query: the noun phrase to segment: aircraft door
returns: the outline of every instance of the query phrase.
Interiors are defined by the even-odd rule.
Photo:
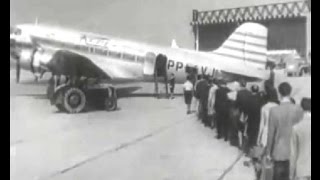
[[[143,74],[146,75],[154,75],[155,71],[156,61],[156,55],[153,53],[150,52],[146,54],[146,56],[143,67]]]
[[[156,58],[155,72],[156,71],[158,77],[166,77],[167,75],[167,57],[165,55],[161,54],[159,54]]]

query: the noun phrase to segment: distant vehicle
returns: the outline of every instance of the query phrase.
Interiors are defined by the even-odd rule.
[[[271,62],[268,64],[273,64],[276,70],[284,70],[285,73],[289,76],[303,76],[309,74],[311,74],[311,61],[308,61],[300,56],[296,50],[270,50],[272,51],[268,51],[268,58]],[[311,57],[311,52],[310,54],[310,59]]]
[[[300,76],[311,75],[311,63],[302,58],[298,58],[300,59],[295,59],[286,63],[286,72],[288,76]]]

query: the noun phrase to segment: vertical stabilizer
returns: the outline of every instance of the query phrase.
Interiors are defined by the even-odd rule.
[[[229,57],[230,60],[234,59],[236,61],[243,61],[246,65],[255,67],[260,69],[264,69],[267,61],[267,36],[268,32],[266,27],[256,23],[244,23],[234,31],[224,43],[216,50],[213,53]]]

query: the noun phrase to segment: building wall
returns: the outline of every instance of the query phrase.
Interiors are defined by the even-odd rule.
[[[192,10],[196,9],[200,11],[252,6],[275,3],[297,1],[295,0],[199,0],[89,0],[19,0],[10,0],[10,25],[22,23],[34,23],[37,16],[40,24],[45,24],[56,25],[73,29],[84,31],[94,32],[139,41],[166,46],[170,46],[172,39],[176,39],[178,46],[186,48],[194,49],[194,41],[192,29],[190,25],[192,18]]]
[[[311,52],[311,14],[310,12],[307,16],[307,53]]]
[[[281,19],[266,21],[259,21],[256,22],[265,25],[268,29],[268,50],[296,49],[303,57],[306,51],[306,18],[287,18],[285,19]],[[218,48],[232,33],[238,25],[237,23],[227,23],[223,24],[218,24],[212,25],[200,26],[199,31],[199,50],[206,51],[211,51]]]

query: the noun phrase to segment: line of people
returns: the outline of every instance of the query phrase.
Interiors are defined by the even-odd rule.
[[[205,76],[199,76],[197,82],[189,75],[184,86],[185,102],[187,105],[187,114],[191,114],[191,104],[194,103],[197,108],[195,111],[199,120],[207,127],[212,129],[216,129],[217,134],[216,138],[228,141],[233,146],[237,147],[247,155],[251,159],[250,163],[255,167],[257,179],[290,180],[311,180],[311,98],[303,98],[300,105],[296,105],[294,100],[291,96],[292,86],[286,82],[280,84],[277,91],[273,86],[273,82],[267,81],[264,84],[264,91],[260,91],[259,86],[255,85],[251,86],[250,91],[247,87],[247,83],[243,80],[234,83],[232,88],[228,88],[226,82]],[[278,99],[278,91],[280,97]]]

